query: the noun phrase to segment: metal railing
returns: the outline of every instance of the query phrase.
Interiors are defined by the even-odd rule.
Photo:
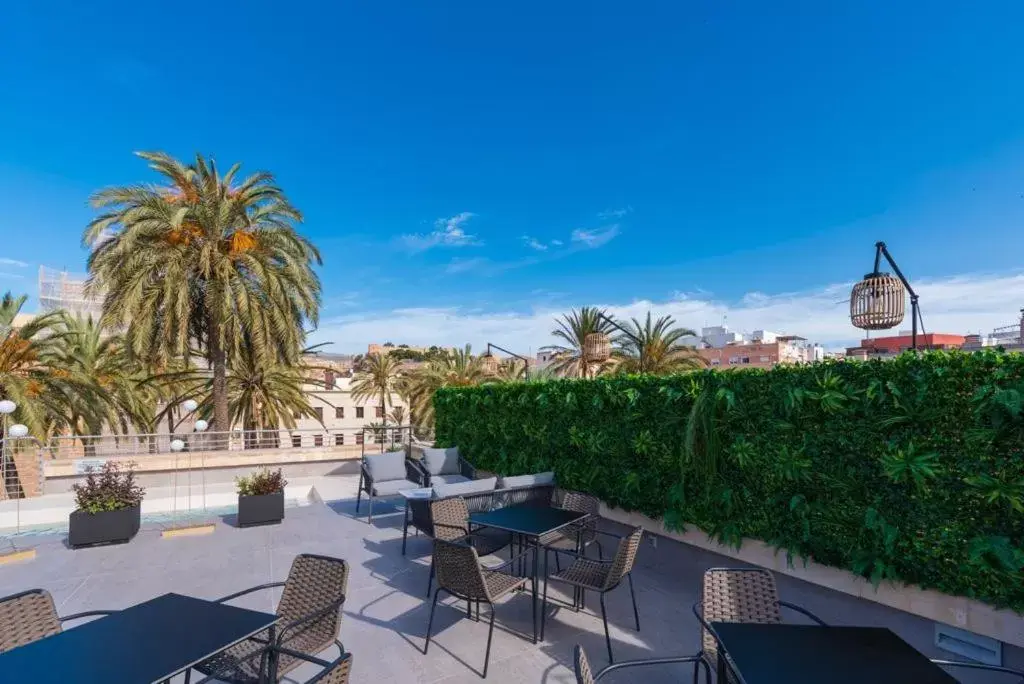
[[[268,450],[285,452],[294,449],[334,452],[350,455],[357,455],[374,448],[388,450],[394,447],[408,445],[413,429],[409,426],[387,426],[386,428],[374,427],[355,427],[312,429],[245,430],[146,434],[57,436],[41,444],[39,448],[45,460],[58,461],[116,458],[144,458],[183,452],[231,452],[248,453]],[[177,451],[173,448],[177,440],[181,442],[181,449]]]

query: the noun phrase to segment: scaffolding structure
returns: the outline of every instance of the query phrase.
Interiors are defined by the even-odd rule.
[[[90,295],[86,290],[87,275],[55,270],[41,266],[39,270],[39,300],[41,312],[47,312],[62,309],[67,311],[72,315],[79,315],[84,318],[91,315],[94,319],[98,319],[102,312],[102,296],[98,293]]]

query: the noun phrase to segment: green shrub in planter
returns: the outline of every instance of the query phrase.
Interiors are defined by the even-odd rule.
[[[138,533],[141,522],[141,502],[146,491],[135,482],[134,463],[129,463],[125,471],[117,461],[107,461],[99,471],[90,470],[84,482],[73,485],[76,501],[76,510],[69,515],[69,545],[75,547],[106,543],[127,542]]]
[[[264,467],[246,476],[235,479],[239,497],[237,522],[240,527],[255,525],[280,523],[284,517],[284,489],[287,484],[280,468],[274,472]]]

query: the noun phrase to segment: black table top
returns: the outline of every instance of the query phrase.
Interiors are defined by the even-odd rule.
[[[868,627],[825,627],[806,625],[723,623],[712,622],[712,626],[746,684],[796,684],[828,682],[832,684],[907,684],[957,684],[955,679],[888,629]]]
[[[586,513],[551,507],[541,507],[525,505],[517,505],[493,510],[487,512],[471,513],[470,520],[473,524],[485,526],[534,537],[543,535],[571,524],[585,517]]]
[[[70,628],[63,632],[0,654],[0,680],[15,682],[31,682],[35,684],[142,684],[159,682],[273,625],[278,616],[170,593],[110,615]]]

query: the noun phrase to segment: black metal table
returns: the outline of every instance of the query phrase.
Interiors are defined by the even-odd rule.
[[[227,648],[273,626],[278,620],[277,616],[181,595],[169,593],[102,618],[0,654],[0,680],[41,684],[143,684],[162,682]]]
[[[789,684],[807,684],[825,682],[832,684],[907,684],[954,684],[958,681],[887,628],[736,623],[711,622],[712,626],[732,665],[744,684],[764,684],[782,682]],[[725,661],[720,650],[718,666],[718,681],[724,681]]]
[[[538,560],[539,538],[580,521],[588,516],[586,513],[545,506],[519,505],[496,509],[491,511],[470,514],[470,521],[473,525],[489,527],[509,532],[526,540],[533,548],[532,592],[533,608],[533,642],[537,642],[537,609],[539,578],[539,565]]]

